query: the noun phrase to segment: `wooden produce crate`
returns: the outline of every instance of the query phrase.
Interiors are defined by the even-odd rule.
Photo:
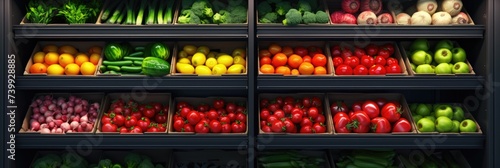
[[[314,150],[295,150],[289,152],[296,152],[302,155],[309,156],[315,158],[321,158],[325,160],[324,165],[323,165],[317,168],[334,168],[334,165],[330,156],[328,152],[324,151]],[[273,150],[269,151],[267,150],[260,153],[261,154],[277,152],[277,153],[284,152],[288,152],[285,150]],[[256,158],[257,162],[257,167],[259,168],[263,168],[262,164],[259,160],[259,157]]]
[[[418,134],[442,134],[447,135],[445,134],[454,135],[469,135],[467,136],[476,135],[482,135],[483,133],[480,126],[477,121],[469,111],[463,104],[457,103],[447,103],[453,106],[458,106],[462,108],[464,112],[464,119],[470,119],[474,121],[476,125],[477,129],[477,131],[475,132],[468,132],[450,133],[448,132],[444,133],[436,132],[438,131],[432,132],[420,132],[417,128],[416,130]],[[414,121],[416,127],[418,121]]]
[[[475,24],[472,18],[469,14],[465,8],[467,6],[464,4],[461,12],[463,12],[468,16],[469,20],[470,21],[466,24],[458,24],[452,23],[448,25],[437,25],[440,26],[471,26],[475,25]],[[406,13],[407,9],[412,6],[416,6],[417,2],[417,0],[404,0],[406,1],[401,1],[401,3],[403,7],[404,10],[401,12]],[[439,0],[437,1],[438,5],[436,12],[438,12],[442,11],[441,8],[441,1],[443,0]],[[395,20],[395,23],[399,26],[414,26],[416,25],[406,24],[402,24],[397,22],[397,20]],[[394,12],[396,11],[390,11],[393,13],[397,16],[398,13]],[[430,26],[437,26],[435,25],[427,25]],[[411,16],[413,15],[408,13],[406,14],[409,14]],[[462,1],[465,2],[467,1]],[[418,26],[420,26],[419,24]],[[431,16],[432,18],[432,15]],[[452,17],[453,19],[453,16]]]
[[[195,162],[200,163],[208,163],[206,162],[213,163],[219,165],[223,167],[240,168],[248,168],[247,161],[247,151],[216,150],[179,150],[173,152],[171,158],[170,164],[169,168],[177,168],[187,164]]]
[[[384,0],[382,3],[382,9],[380,13],[378,14],[386,13],[390,13],[393,18],[394,23],[388,23],[380,24],[378,23],[374,25],[357,24],[345,24],[333,23],[333,21],[332,20],[332,25],[337,26],[357,26],[355,25],[364,26],[396,26],[396,18],[395,14],[391,11],[388,10],[386,6],[386,1]],[[330,16],[333,12],[339,11],[343,11],[342,8],[342,0],[329,0],[331,1],[326,1],[328,6]],[[360,3],[360,8],[357,13],[353,14],[356,18],[357,19],[360,13],[364,11],[361,10],[361,2],[363,1],[359,1]]]
[[[259,16],[258,8],[255,13],[256,13],[256,17],[257,25],[260,26],[285,26],[282,22],[274,23],[262,23],[260,22],[260,18],[264,16]],[[330,15],[330,12],[327,5],[328,1],[324,0],[317,0],[318,6],[318,8],[322,8],[324,12]],[[306,24],[302,23],[296,26],[330,26],[328,25],[332,24],[331,19],[329,16],[329,22],[327,23],[314,23]],[[256,9],[260,2],[264,1],[266,0],[258,0],[260,1],[256,1]],[[298,9],[294,7],[293,2],[292,4],[292,8],[296,9]],[[271,5],[271,6],[274,12],[274,5]],[[281,21],[280,17],[278,17],[278,21]],[[313,12],[316,13],[316,11]],[[284,19],[284,16],[283,17]]]

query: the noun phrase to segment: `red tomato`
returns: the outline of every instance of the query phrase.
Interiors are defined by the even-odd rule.
[[[220,120],[219,120],[222,124],[231,123],[231,122],[230,118],[226,116],[224,116],[220,117]]]
[[[275,98],[276,103],[281,107],[284,105],[284,98],[280,96],[279,96]]]
[[[148,118],[144,117],[143,117],[138,121],[137,126],[138,127],[142,130],[142,132],[148,131],[146,130],[149,128],[150,124],[150,120]]]
[[[347,47],[343,47],[345,48],[342,48],[341,52],[341,56],[344,60],[349,57],[353,56],[353,54],[351,50]]]
[[[372,56],[365,55],[364,57],[363,55],[360,61],[362,66],[363,65],[366,67],[370,67],[374,65],[375,63],[374,58]]]
[[[364,49],[357,47],[355,47],[354,52],[354,54],[357,58],[362,59],[362,56],[366,55],[366,51],[365,53]]]
[[[146,132],[159,132],[159,129],[155,126],[151,126],[153,127],[149,127]]]
[[[226,124],[222,124],[222,128],[221,132],[224,133],[231,133],[232,130],[231,125],[232,124],[227,123]]]
[[[352,68],[356,68],[355,67],[360,64],[360,61],[358,57],[352,56],[351,57],[347,57],[344,61],[345,66],[346,65],[348,65]]]
[[[322,54],[324,54],[321,48],[319,47],[314,46],[310,46],[307,48],[308,50],[309,55]]]
[[[353,70],[353,74],[356,75],[368,75],[368,69],[363,65],[357,65]]]
[[[304,117],[301,122],[300,125],[301,127],[308,126],[313,126],[313,123],[310,118]]]
[[[124,124],[125,127],[128,128],[132,127],[136,125],[137,125],[137,118],[134,116],[128,116],[127,115],[126,120]]]
[[[226,112],[231,113],[235,112],[236,108],[236,104],[230,102],[226,104]]]
[[[151,106],[146,106],[144,110],[142,111],[142,115],[145,117],[149,118],[153,118],[154,117],[156,113],[155,114],[155,109]]]
[[[268,125],[267,121],[262,121],[260,122],[261,126]]]
[[[371,56],[374,56],[378,54],[378,50],[379,50],[378,46],[377,46],[374,44],[369,44],[369,45],[365,47],[366,53]]]
[[[330,109],[332,113],[332,115],[336,115],[338,113],[342,113],[340,112],[347,113],[348,109],[346,104],[342,101],[336,101],[338,102],[334,102],[330,105]]]
[[[182,102],[178,102],[176,106],[176,110],[182,109],[184,107],[189,107],[189,104],[187,102],[181,101]]]
[[[404,118],[400,118],[399,120],[394,123],[392,132],[410,132],[412,127],[411,126],[410,122],[408,120]]]
[[[183,128],[183,131],[181,132],[194,132],[194,127],[193,126],[189,124],[185,124]]]
[[[363,111],[368,115],[370,119],[372,119],[379,116],[380,114],[380,110],[378,104],[375,102],[370,100],[366,100],[362,105],[362,111]]]
[[[183,107],[182,109],[181,107],[180,114],[181,117],[187,118],[188,115],[191,111],[191,109],[187,107]]]
[[[291,114],[291,112],[293,109],[294,108],[292,104],[286,104],[286,101],[284,107],[283,105],[283,110],[285,113],[286,114]]]
[[[272,115],[268,117],[267,122],[269,123],[273,123],[275,121],[279,121],[282,119],[275,116],[276,115]]]
[[[389,50],[385,48],[381,48],[378,52],[378,56],[381,56],[385,58],[389,58],[391,54]]]
[[[166,123],[162,124],[159,124],[158,126],[159,132],[166,132]]]
[[[369,75],[384,75],[386,74],[386,70],[383,66],[379,65],[375,65],[371,67],[370,67],[369,71]]]
[[[101,122],[102,124],[111,123],[112,119],[112,118],[109,117],[109,114],[104,114],[101,118]]]
[[[338,67],[339,65],[343,64],[344,61],[343,61],[342,57],[334,57],[333,60],[334,67]]]
[[[362,110],[362,106],[363,102],[362,101],[358,101],[358,102],[353,103],[351,109],[353,111],[358,111]]]
[[[292,105],[292,107],[295,103],[295,99],[294,98],[290,96],[286,96],[284,99],[284,105]]]
[[[274,112],[280,109],[281,108],[279,104],[277,103],[272,103],[274,104],[270,104],[268,107],[268,109],[272,112]]]
[[[312,126],[313,128],[313,132],[316,133],[324,133],[326,132],[326,128],[324,124],[320,123],[316,123]]]
[[[325,123],[326,121],[326,119],[324,115],[323,114],[319,114],[316,118],[313,118],[313,121],[316,123]]]
[[[202,104],[198,106],[197,109],[199,112],[205,112],[209,110],[209,105],[205,104]]]
[[[355,133],[365,133],[369,132],[369,128],[371,121],[367,114],[363,111],[357,111],[353,113],[354,114],[350,117],[351,121],[352,131]]]
[[[303,57],[304,56],[309,55],[308,52],[309,51],[305,48],[300,46],[299,47],[295,47],[294,50],[294,54],[296,54]]]
[[[123,110],[124,112],[123,107],[116,107],[113,109],[113,113],[118,114],[123,114]]]
[[[303,117],[303,113],[301,112],[295,112],[297,113],[292,113],[291,120],[293,123],[297,124],[301,123]]]
[[[386,118],[382,117],[376,117],[371,120],[371,128],[373,132],[378,133],[390,133],[392,129],[391,130],[391,125],[389,121]]]
[[[282,110],[278,110],[274,112],[273,115],[280,119],[282,118],[286,118],[284,117],[286,116],[284,111]]]
[[[312,126],[306,125],[308,126],[301,127],[300,132],[301,133],[313,133],[314,130],[313,130]]]
[[[224,108],[224,100],[219,98],[220,99],[216,99],[213,101],[213,105],[212,106],[217,109],[221,109]]]
[[[351,67],[347,65],[343,64],[341,65],[339,65],[335,70],[336,75],[352,75],[353,73],[353,71]]]
[[[167,121],[167,115],[164,115],[166,114],[162,112],[164,111],[161,111],[155,115],[155,121],[160,124],[166,123]]]
[[[381,108],[388,102],[387,99],[383,98],[379,98],[375,100],[376,104],[378,105],[379,109],[383,109]]]
[[[311,102],[312,100],[311,104],[312,102],[312,106],[319,108],[322,108],[322,100],[318,97],[312,97]]]
[[[260,100],[260,104],[261,108],[266,108],[269,104],[269,100],[264,98]]]
[[[340,112],[336,114],[335,113],[334,120],[334,128],[337,133],[351,133],[351,129],[349,126],[349,124],[351,121],[348,115],[344,112]]]
[[[246,130],[246,126],[244,122],[240,122],[239,120],[235,120],[237,121],[231,124],[231,128],[233,133],[244,133]]]
[[[338,57],[336,56],[340,57],[341,55],[341,50],[340,46],[336,45],[337,46],[332,46],[331,48],[332,56],[334,57]]]
[[[319,114],[319,110],[315,107],[310,107],[307,112],[307,116],[311,118],[312,119],[314,119],[318,117],[320,113]]]
[[[128,133],[128,129],[125,127],[121,127],[117,129],[119,130],[118,131],[121,133]]]
[[[182,132],[183,129],[185,124],[185,121],[181,120],[175,120],[173,124],[173,127],[176,132]]]
[[[160,112],[163,108],[163,105],[160,103],[154,102],[156,103],[151,103],[150,105],[154,108],[156,113]]]
[[[136,126],[137,127],[132,127],[129,133],[143,133],[144,132],[140,127]]]
[[[136,112],[132,112],[131,115],[132,116],[133,116],[138,120],[142,118],[142,113],[138,111],[134,111]]]
[[[237,105],[235,112],[236,114],[241,113],[246,113],[246,107],[243,105]]]
[[[118,130],[117,131],[117,126],[114,124],[110,123],[106,123],[102,125],[101,130],[103,132],[117,132]]]
[[[209,128],[212,133],[218,133],[222,132],[222,125],[219,121],[215,120],[212,120],[209,124]]]
[[[389,73],[402,73],[402,70],[400,66],[398,65],[400,64],[392,64],[386,67],[386,72]]]
[[[326,66],[327,62],[327,57],[325,55],[321,54],[315,54],[317,55],[313,55],[312,60],[311,60],[313,65],[316,66]]]
[[[280,51],[288,57],[294,54],[294,53],[293,49],[289,46],[284,46],[283,48],[282,46],[282,51]]]
[[[381,110],[381,116],[385,118],[390,122],[393,123],[399,120],[401,117],[402,112],[401,107],[396,105],[397,104],[392,103],[388,103],[384,105]]]
[[[266,125],[265,125],[261,127],[261,130],[264,132],[268,133],[272,132],[271,127],[270,127]]]
[[[384,57],[380,56],[376,56],[374,59],[375,64],[378,65],[385,66],[386,64],[386,59]]]
[[[216,113],[218,112],[214,110],[210,110],[206,113],[208,114],[206,115],[209,120],[218,120],[219,118],[219,113]]]
[[[271,115],[270,111],[264,108],[265,109],[261,109],[260,116],[261,120],[267,120],[270,115]]]
[[[234,122],[236,119],[236,114],[234,113],[228,113],[227,116],[230,120],[232,122]]]
[[[387,43],[385,44],[381,47],[389,51],[390,55],[393,55],[395,51],[394,45],[391,43]]]
[[[198,123],[202,118],[197,111],[192,111],[187,115],[186,119],[187,118],[188,123],[194,126],[194,125],[198,124]]]
[[[243,122],[245,122],[246,124],[247,119],[247,115],[243,113],[239,113],[237,114],[236,115],[236,120]]]
[[[208,124],[207,124],[204,122],[200,122],[196,124],[195,128],[195,132],[198,133],[209,133],[210,129],[209,130]]]
[[[118,127],[120,127],[124,125],[125,124],[125,120],[126,120],[124,116],[119,114],[116,114],[113,118],[112,120],[113,124],[114,124]]]
[[[283,121],[284,126],[285,124],[285,130],[286,128],[285,132],[290,133],[297,133],[297,129],[295,125],[292,121],[288,120],[284,120],[286,121]]]
[[[390,57],[386,59],[386,65],[398,64],[399,66],[399,61],[396,59],[392,57]]]

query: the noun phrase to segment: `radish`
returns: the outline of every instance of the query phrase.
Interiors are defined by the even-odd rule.
[[[57,127],[60,127],[62,125],[63,121],[59,119],[55,120],[54,121]]]
[[[61,128],[57,128],[55,132],[56,133],[63,133],[63,130]]]
[[[56,126],[55,122],[51,121],[53,122],[48,122],[48,125],[50,129],[52,129]]]
[[[51,133],[51,130],[47,128],[42,128],[41,130],[40,128],[40,133]]]
[[[30,128],[31,126],[30,130],[35,131],[41,130],[40,129],[40,123],[36,121],[32,121],[30,124]]]
[[[79,122],[80,121],[80,117],[81,116],[77,115],[75,116],[70,120],[73,121]]]
[[[381,12],[382,8],[382,1],[380,0],[362,0],[361,5],[361,11],[371,11],[376,14],[379,14]]]
[[[341,4],[341,6],[344,12],[353,14],[357,12],[359,10],[360,6],[360,1],[358,0],[343,0]]]
[[[63,123],[62,123],[60,127],[64,130],[62,131],[66,131],[71,130],[70,124],[66,122],[65,122]]]
[[[73,130],[77,128],[79,125],[80,124],[76,121],[72,121],[70,124],[71,129],[73,129]]]
[[[84,116],[80,117],[80,121],[81,123],[84,122],[88,122],[88,116],[86,115],[82,115]]]
[[[375,13],[371,11],[365,11],[361,13],[360,13],[357,19],[357,23],[361,25],[364,24],[377,24],[377,17]]]

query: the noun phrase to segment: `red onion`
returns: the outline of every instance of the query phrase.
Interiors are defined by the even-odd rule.
[[[65,133],[72,133],[74,131],[71,130],[69,130]]]
[[[51,130],[47,128],[41,128],[40,131],[42,133],[51,133]]]
[[[63,115],[61,118],[62,121],[65,122],[68,120],[68,116],[67,115]]]
[[[361,11],[371,11],[376,14],[379,14],[381,12],[383,5],[381,0],[362,0],[361,5]]]
[[[88,101],[83,99],[81,102],[82,105],[84,106],[88,106],[89,105]]]
[[[65,131],[71,130],[70,124],[66,122],[62,123],[60,126],[63,130],[63,131],[67,132]]]
[[[55,122],[51,121],[53,122],[48,122],[48,125],[50,129],[52,129],[56,126]]]
[[[66,109],[68,107],[67,103],[63,103],[62,105],[61,103],[61,108],[64,109]]]
[[[63,130],[61,128],[57,128],[55,132],[56,133],[60,133],[58,134],[63,133]]]
[[[39,116],[37,120],[39,123],[45,123],[45,117],[43,116]]]
[[[76,98],[75,96],[69,96],[68,100],[69,98],[69,101],[74,102]]]
[[[100,106],[99,103],[95,102],[97,103],[93,103],[92,105],[96,110],[99,109]]]
[[[34,114],[36,114],[40,113],[40,108],[36,107],[35,106],[32,110]]]
[[[69,107],[65,110],[70,114],[73,114],[74,110],[74,108],[73,107]]]
[[[73,130],[77,128],[79,125],[80,124],[76,121],[72,121],[70,124],[71,129],[73,129]]]
[[[36,119],[37,119],[42,115],[40,113],[36,113],[32,115],[31,118]]]
[[[74,102],[77,104],[80,104],[82,101],[82,99],[80,98],[76,98]]]
[[[48,123],[53,121],[54,120],[53,116],[49,116],[45,118],[45,121]]]
[[[45,106],[41,106],[40,108],[40,112],[42,113],[46,113],[44,112],[48,111],[48,108]]]
[[[80,117],[80,122],[88,122],[88,116],[86,115],[82,115],[84,116]]]
[[[374,12],[369,11],[365,11],[361,13],[360,13],[357,19],[357,23],[361,25],[364,24],[377,24],[377,17]]]
[[[389,24],[394,23],[394,21],[392,15],[388,13],[383,13],[379,15],[377,21],[378,19],[378,23],[383,24]]]
[[[52,104],[52,101],[48,100],[44,100],[43,104],[44,106],[48,106]]]
[[[87,111],[83,111],[79,114],[82,116],[87,115],[88,112]]]
[[[75,116],[70,120],[73,121],[79,122],[80,120],[80,116],[77,115]]]
[[[52,100],[54,98],[50,95],[45,95],[44,98],[44,100]]]
[[[357,24],[357,18],[353,15],[349,13],[345,13],[347,14],[344,14],[343,19],[341,23],[346,24]]]
[[[51,111],[55,110],[56,106],[55,104],[51,104],[48,106],[48,110],[52,110]]]
[[[61,119],[62,118],[62,114],[61,113],[57,113],[59,114],[56,114],[54,118],[57,119]]]
[[[74,105],[74,102],[69,102],[66,104],[70,107],[74,107],[75,103]]]
[[[30,130],[34,131],[38,131],[40,128],[40,123],[36,121],[34,121],[30,123],[30,128],[31,126]]]
[[[85,132],[84,129],[84,127],[83,129],[81,125],[80,124],[77,128],[77,132]]]
[[[74,112],[78,114],[79,113],[83,111],[83,108],[81,104],[79,104],[75,106],[74,111]]]
[[[38,106],[38,105],[35,101],[31,103],[30,107],[34,108]]]
[[[38,98],[35,100],[38,105],[41,105],[43,102],[41,98]]]
[[[65,115],[68,114],[67,110],[65,109],[64,108],[61,112],[61,114]]]
[[[87,126],[87,122],[80,122],[80,126],[83,128],[86,128]]]
[[[38,120],[33,118],[31,119],[30,119],[29,123],[36,122],[34,121],[38,122]]]
[[[341,4],[343,11],[347,12],[348,13],[354,14],[355,13],[359,10],[360,6],[360,1],[358,0],[343,0]]]
[[[62,120],[58,119],[53,121],[55,122],[55,123],[57,127],[60,127],[63,122]]]
[[[44,113],[45,118],[46,117],[51,116],[54,114],[50,111],[48,111]]]

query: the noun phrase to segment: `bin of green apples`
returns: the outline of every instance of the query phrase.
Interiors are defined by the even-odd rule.
[[[476,75],[471,65],[467,59],[467,53],[457,42],[446,39],[438,41],[429,41],[426,39],[415,39],[417,40],[402,42],[400,43],[407,67],[408,71],[413,75],[432,75],[445,76],[468,75]]]
[[[450,103],[424,104],[426,103],[413,103],[409,105],[410,109],[413,119],[417,128],[417,133],[422,134],[482,134],[482,132],[479,125],[468,110],[462,104]]]

